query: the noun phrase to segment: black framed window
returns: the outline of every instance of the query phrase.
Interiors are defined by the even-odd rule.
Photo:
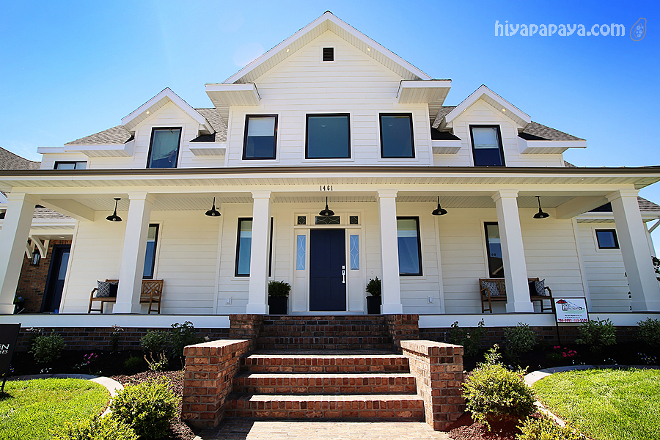
[[[147,243],[145,255],[145,260],[143,272],[143,279],[153,279],[154,273],[156,254],[156,250],[158,238],[159,226],[158,224],[150,224],[148,230]]]
[[[414,149],[412,114],[379,114],[380,124],[381,158],[415,158]]]
[[[397,233],[398,255],[400,275],[422,275],[421,243],[420,238],[419,221],[419,217],[397,217]]]
[[[505,166],[503,150],[501,138],[501,134],[499,126],[470,126],[470,131],[472,142],[473,157],[475,166]]]
[[[307,159],[351,158],[350,143],[350,114],[316,114],[312,115],[308,114],[306,122],[306,139],[305,150]]]
[[[500,236],[499,231],[499,227],[497,222],[485,222],[485,232],[489,275],[490,278],[504,278],[504,271]]]
[[[277,115],[246,115],[244,140],[243,159],[276,159],[277,120]]]
[[[619,249],[619,245],[615,229],[599,229],[595,230],[598,246],[599,249]]]
[[[236,277],[248,277],[250,273],[251,245],[252,237],[252,230],[253,218],[238,218],[238,231],[236,255],[235,274]],[[270,237],[269,243],[268,276],[271,277],[272,265],[273,229],[274,217],[271,217],[269,238]]]
[[[85,161],[55,161],[54,165],[54,169],[74,170],[77,169],[86,169],[87,162]]]
[[[147,163],[147,168],[176,168],[178,158],[181,133],[181,128],[153,128],[151,136],[149,152]]]

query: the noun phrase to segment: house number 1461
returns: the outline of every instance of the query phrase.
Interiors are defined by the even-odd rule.
[[[324,185],[319,187],[321,192],[327,191],[331,191],[333,190],[332,185]]]

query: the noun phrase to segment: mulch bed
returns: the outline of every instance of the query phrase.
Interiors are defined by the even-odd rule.
[[[484,424],[473,421],[469,414],[465,413],[453,424],[453,428],[448,431],[449,436],[454,440],[515,440],[515,436],[521,432],[517,427],[519,421],[500,421],[490,422],[491,427],[490,431]],[[536,413],[531,417],[540,417],[540,414]]]
[[[170,380],[169,388],[178,396],[181,397],[183,392],[183,371],[168,371],[162,372],[146,371],[129,376],[125,375],[112,376],[111,378],[124,385],[134,385],[151,380],[157,380],[164,377]],[[171,425],[169,436],[162,440],[193,440],[195,435],[191,428],[181,420],[181,403],[179,403],[177,417]]]

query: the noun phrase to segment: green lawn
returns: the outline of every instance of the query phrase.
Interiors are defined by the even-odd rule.
[[[0,395],[0,439],[7,440],[46,440],[51,439],[51,430],[57,430],[67,422],[80,420],[102,412],[108,404],[110,397],[109,393],[103,386],[87,380],[77,379],[39,379],[27,381],[7,381],[5,388],[5,395]]]
[[[584,434],[598,440],[643,440],[660,439],[660,370],[632,370],[595,370],[573,371],[554,374],[535,383],[533,387],[542,403],[560,417],[570,422]]]

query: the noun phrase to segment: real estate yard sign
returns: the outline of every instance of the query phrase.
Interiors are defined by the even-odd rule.
[[[9,370],[12,357],[17,341],[21,324],[0,324],[0,373],[3,379],[1,388],[0,389],[0,393],[4,392],[4,387]]]
[[[588,322],[589,320],[587,312],[586,301],[584,298],[553,298],[555,305],[557,323],[581,323]]]

